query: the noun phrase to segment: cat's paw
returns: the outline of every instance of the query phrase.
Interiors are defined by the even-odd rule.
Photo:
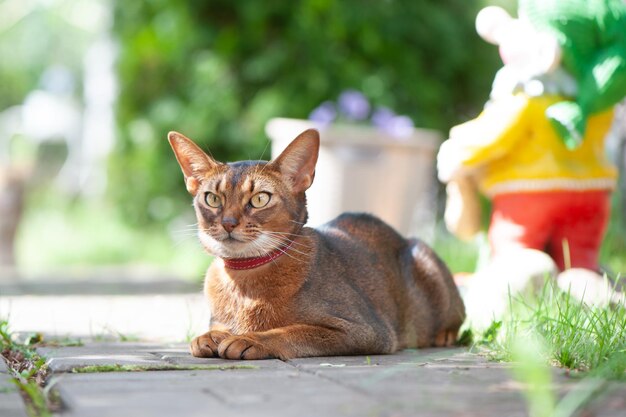
[[[449,347],[454,345],[457,339],[458,335],[458,331],[454,330],[442,330],[436,335],[433,346],[438,347]]]
[[[234,359],[239,360],[243,359],[248,360],[263,359],[267,359],[279,357],[280,356],[272,352],[260,342],[248,336],[232,336],[223,340],[218,347],[218,353],[221,358],[228,359]]]
[[[193,339],[191,343],[191,352],[194,357],[218,357],[218,347],[222,341],[231,336],[231,334],[227,332],[214,330],[215,331],[210,331],[200,336]]]

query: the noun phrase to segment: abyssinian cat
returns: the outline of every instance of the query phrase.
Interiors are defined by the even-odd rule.
[[[448,346],[454,343],[465,315],[463,303],[449,271],[432,250],[419,240],[407,240],[379,219],[367,214],[344,214],[318,229],[306,228],[307,214],[305,192],[312,184],[319,150],[319,135],[315,129],[301,133],[273,162],[251,161],[223,163],[214,160],[181,133],[170,132],[169,140],[183,172],[187,189],[192,194],[199,227],[199,238],[206,250],[216,257],[207,272],[204,289],[210,303],[211,319],[209,332],[192,340],[191,351],[194,356],[236,359],[292,358],[297,357],[391,353],[407,347]]]

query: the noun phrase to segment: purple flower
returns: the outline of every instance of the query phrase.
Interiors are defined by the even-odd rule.
[[[381,130],[387,130],[392,122],[393,118],[397,115],[390,109],[386,107],[378,107],[374,112],[371,118],[372,124]]]
[[[409,136],[413,132],[414,126],[413,121],[408,116],[400,115],[396,115],[391,109],[384,107],[378,107],[372,116],[372,122],[377,128],[393,137],[402,138]]]
[[[397,138],[405,138],[411,135],[414,129],[414,124],[410,117],[403,115],[398,116],[394,116],[385,131],[390,135]]]
[[[334,121],[337,115],[334,103],[327,101],[321,104],[311,112],[308,119],[323,126],[328,125]]]
[[[349,120],[363,120],[367,118],[370,110],[370,104],[363,94],[355,90],[346,90],[339,96],[338,101],[339,108],[342,114]]]

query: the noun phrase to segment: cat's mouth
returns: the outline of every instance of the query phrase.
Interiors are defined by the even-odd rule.
[[[217,236],[213,235],[206,233],[199,233],[200,240],[207,250],[214,255],[223,258],[243,258],[259,256],[259,252],[258,245],[251,242],[247,236],[239,236],[225,233],[225,234]]]
[[[236,231],[231,232],[226,232],[218,234],[212,237],[222,244],[226,244],[233,243],[231,244],[241,243],[245,243],[249,241],[249,237],[245,235]]]

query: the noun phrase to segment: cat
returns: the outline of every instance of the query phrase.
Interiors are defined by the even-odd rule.
[[[320,142],[318,131],[311,129],[303,132],[273,161],[218,162],[201,150],[194,142],[177,132],[170,132],[168,138],[183,173],[187,190],[192,195],[199,228],[199,239],[206,250],[215,257],[206,274],[204,291],[210,303],[211,317],[209,331],[191,341],[191,353],[197,357],[219,357],[227,359],[288,359],[296,357],[385,354],[412,347],[449,346],[454,343],[465,316],[464,305],[447,267],[427,245],[416,239],[407,240],[379,219],[369,214],[344,214],[317,229],[306,227],[307,215],[305,192],[313,183]]]

